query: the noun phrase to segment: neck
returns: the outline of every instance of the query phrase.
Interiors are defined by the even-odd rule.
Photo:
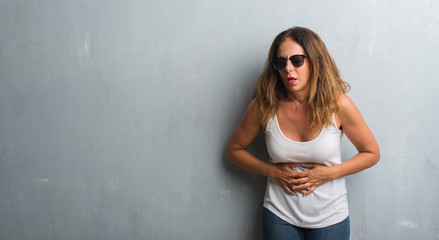
[[[293,94],[291,93],[287,93],[286,100],[292,102],[296,102],[302,104],[308,104],[309,94],[303,94],[297,93]]]

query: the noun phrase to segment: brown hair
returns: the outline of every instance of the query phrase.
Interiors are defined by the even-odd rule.
[[[338,112],[337,97],[340,93],[345,93],[350,90],[350,85],[341,79],[339,72],[334,61],[330,55],[325,45],[318,35],[309,29],[301,27],[293,27],[282,32],[275,38],[270,48],[267,60],[263,71],[258,80],[254,90],[254,96],[255,97],[263,116],[261,125],[265,126],[272,117],[277,113],[280,100],[286,98],[287,93],[277,70],[272,66],[271,62],[277,55],[278,48],[282,42],[289,38],[298,43],[305,51],[309,60],[311,68],[311,72],[309,81],[310,87],[310,92],[308,101],[309,107],[309,118],[311,121],[311,127],[327,125],[332,125],[331,117],[334,112]]]

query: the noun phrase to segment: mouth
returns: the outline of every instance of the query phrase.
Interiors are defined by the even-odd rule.
[[[294,83],[297,79],[297,78],[292,77],[288,77],[288,83],[289,85],[293,85]]]

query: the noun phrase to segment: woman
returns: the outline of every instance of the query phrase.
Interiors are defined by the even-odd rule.
[[[376,164],[380,157],[378,144],[355,105],[345,93],[349,90],[350,85],[341,79],[336,65],[319,36],[311,30],[300,27],[294,27],[279,34],[273,41],[264,70],[257,82],[254,93],[254,97],[228,143],[227,154],[232,162],[246,169],[268,177],[267,189],[264,200],[263,225],[263,235],[265,240],[300,239],[349,239],[350,231],[348,205],[346,195],[345,176],[359,172]],[[270,162],[261,161],[246,150],[259,132],[261,127],[265,130],[265,138]],[[358,150],[356,155],[344,162],[341,161],[340,146],[343,132]]]

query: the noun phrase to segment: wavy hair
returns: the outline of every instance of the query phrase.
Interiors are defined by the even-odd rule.
[[[309,29],[301,27],[293,27],[282,32],[276,36],[270,48],[263,72],[259,77],[255,87],[253,96],[256,100],[262,115],[262,125],[266,126],[269,120],[276,114],[281,100],[287,98],[287,92],[279,74],[277,70],[272,66],[271,62],[277,55],[278,49],[281,43],[289,38],[298,43],[304,49],[310,64],[311,69],[309,82],[310,86],[310,91],[308,100],[309,110],[309,118],[311,122],[311,127],[332,125],[332,114],[340,109],[337,104],[337,95],[350,91],[350,85],[341,79],[340,75],[335,62],[330,55],[325,45],[318,35]]]

